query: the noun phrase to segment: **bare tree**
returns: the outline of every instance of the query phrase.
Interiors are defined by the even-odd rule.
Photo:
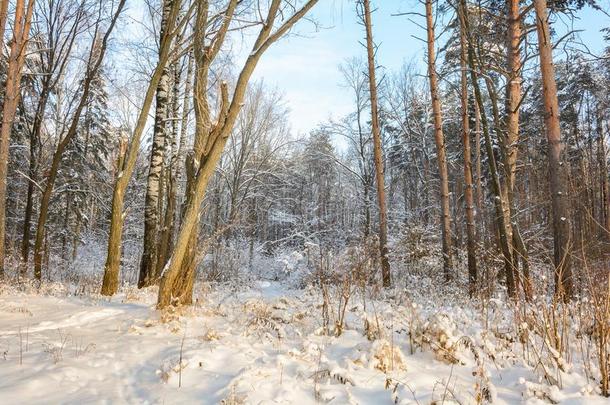
[[[355,104],[355,110],[353,117],[349,116],[340,123],[335,124],[335,132],[347,139],[358,161],[357,167],[357,171],[350,169],[348,170],[357,177],[361,185],[364,215],[363,232],[364,237],[368,238],[371,228],[371,204],[374,182],[374,162],[371,163],[370,149],[372,141],[371,134],[366,130],[363,122],[365,110],[370,102],[367,92],[368,82],[365,72],[366,68],[363,60],[356,58],[348,60],[339,67],[347,86],[353,93]],[[352,121],[355,121],[355,128],[352,129]]]
[[[475,103],[478,107],[478,117],[480,117],[481,129],[484,136],[488,163],[489,165],[491,190],[493,194],[493,201],[498,232],[498,242],[504,261],[504,269],[507,288],[509,296],[515,296],[515,287],[513,261],[513,257],[511,245],[512,235],[508,212],[507,202],[504,197],[507,195],[502,193],[502,186],[495,155],[493,149],[488,120],[484,107],[482,94],[479,83],[479,74],[478,69],[481,65],[475,51],[475,47],[473,37],[470,26],[467,4],[466,0],[460,0],[460,13],[458,13],[461,26],[466,35],[467,52],[468,62],[475,99]],[[494,115],[498,120],[498,115],[497,108],[493,108]]]
[[[112,295],[117,292],[119,281],[119,270],[121,254],[121,243],[123,226],[126,214],[123,210],[125,193],[130,180],[135,168],[139,152],[142,135],[146,126],[149,111],[165,66],[170,56],[170,52],[173,40],[189,19],[189,12],[179,20],[178,16],[183,2],[179,0],[174,0],[167,21],[166,32],[159,46],[159,58],[150,79],[129,145],[125,156],[119,157],[119,171],[115,181],[112,201],[110,227],[108,242],[107,255],[101,292],[104,295]]]
[[[238,77],[232,97],[229,102],[228,86],[226,82],[222,82],[220,88],[220,108],[215,124],[211,121],[210,116],[202,114],[208,111],[206,88],[201,85],[202,78],[201,71],[197,71],[195,91],[196,134],[193,161],[196,165],[194,170],[183,218],[173,252],[161,279],[158,300],[158,308],[164,308],[177,302],[187,304],[192,301],[192,288],[194,281],[194,263],[187,263],[187,267],[183,267],[188,248],[193,246],[196,239],[200,208],[209,180],[213,173],[240,111],[250,77],[264,52],[274,43],[283,36],[316,4],[318,0],[309,0],[286,19],[278,28],[274,28],[277,19],[284,11],[281,6],[285,3],[281,0],[272,0],[252,49]],[[224,19],[227,23],[220,28],[212,46],[198,50],[198,45],[202,46],[204,41],[196,41],[195,52],[206,52],[202,59],[195,57],[198,69],[205,68],[206,61],[217,52],[224,41],[226,32],[236,5],[236,0],[230,0]],[[207,10],[199,4],[197,19],[194,29],[196,33],[203,31],[207,20]]]

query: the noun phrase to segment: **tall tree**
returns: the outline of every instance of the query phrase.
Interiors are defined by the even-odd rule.
[[[188,158],[186,171],[187,177],[185,194],[186,198],[183,208],[183,221],[186,221],[186,212],[189,203],[193,198],[196,176],[201,164],[205,162],[204,157],[211,144],[212,128],[212,112],[208,98],[209,84],[209,75],[212,64],[218,55],[228,32],[239,1],[229,0],[224,11],[217,14],[220,20],[220,27],[210,41],[212,45],[206,46],[206,32],[216,21],[209,20],[212,13],[209,2],[201,2],[197,4],[194,29],[193,48],[195,71],[193,100],[195,120],[195,136],[192,150]],[[197,246],[199,234],[200,214],[194,217],[193,230],[190,234],[186,247],[185,258],[181,264],[181,279],[172,288],[179,292],[184,304],[190,304],[197,263]],[[220,114],[223,114],[224,102],[224,93],[227,89],[225,82],[221,87]]]
[[[460,49],[461,89],[462,131],[465,188],[464,195],[466,217],[467,239],[467,253],[468,263],[469,285],[470,294],[473,295],[475,291],[477,279],[476,235],[475,214],[476,209],[474,199],[472,173],[472,164],[470,138],[470,130],[468,100],[468,94],[466,37],[465,28],[463,25],[464,18],[460,18]],[[463,14],[461,3],[458,7],[458,13]]]
[[[9,153],[9,141],[15,115],[20,99],[20,90],[21,80],[30,30],[34,4],[34,0],[29,0],[26,5],[26,0],[16,0],[12,42],[9,56],[4,101],[2,111],[2,123],[0,131],[0,277],[4,274],[5,259],[6,211],[6,201],[7,173]],[[8,6],[4,4],[0,8],[0,12]],[[7,18],[0,15],[0,18],[4,18],[4,22],[0,21],[4,25]],[[2,3],[8,3],[8,0],[3,0]]]
[[[159,289],[158,308],[163,308],[176,303],[192,303],[192,288],[194,280],[194,263],[188,263],[188,267],[183,267],[185,256],[198,232],[196,228],[199,222],[201,204],[209,181],[220,159],[222,152],[240,111],[250,77],[264,52],[274,43],[281,38],[316,4],[318,0],[307,0],[302,7],[286,18],[279,27],[275,28],[276,19],[282,14],[282,0],[272,0],[252,49],[238,76],[233,95],[229,102],[227,82],[222,82],[220,88],[221,101],[217,119],[213,125],[209,117],[201,114],[206,111],[207,99],[206,89],[200,84],[195,84],[196,128],[194,155],[193,163],[197,163],[192,180],[192,186],[188,195],[182,221],[171,257],[164,270]],[[222,44],[233,13],[235,0],[231,0],[213,46],[205,48],[205,52],[213,55]],[[199,7],[195,32],[204,29],[207,21],[207,11]],[[208,60],[209,55],[204,57],[202,61]],[[195,79],[200,80],[199,71]],[[203,45],[203,41],[198,42]]]
[[[497,163],[492,141],[486,112],[484,108],[482,92],[479,83],[479,73],[477,69],[481,67],[481,63],[475,52],[474,40],[470,26],[468,9],[466,0],[460,0],[460,13],[457,14],[460,19],[460,24],[466,35],[467,52],[468,62],[475,99],[475,106],[479,106],[475,111],[476,116],[480,118],[480,125],[485,141],[485,146],[490,174],[490,183],[493,196],[493,200],[498,234],[498,242],[504,261],[504,275],[506,279],[506,284],[509,296],[515,296],[515,289],[512,248],[511,247],[512,233],[508,214],[509,209],[506,205],[505,194],[502,193],[502,187]],[[496,108],[492,108],[497,121],[499,115]]]
[[[154,283],[157,278],[156,272],[158,255],[158,239],[161,226],[161,209],[162,203],[160,199],[161,185],[161,175],[163,170],[166,152],[166,144],[170,86],[170,77],[169,66],[163,66],[161,76],[156,91],[155,119],[151,154],[147,182],[144,216],[144,243],[138,282],[138,287],[148,286]],[[162,6],[162,12],[159,43],[163,42],[167,27],[172,5],[172,0],[164,0]]]
[[[123,227],[126,213],[123,213],[125,192],[135,168],[139,153],[142,135],[146,126],[149,111],[151,107],[156,90],[170,55],[172,41],[184,26],[190,17],[190,12],[178,19],[182,4],[182,0],[173,0],[171,9],[167,21],[166,32],[159,45],[159,54],[157,63],[152,73],[128,148],[124,151],[125,155],[118,158],[118,174],[115,180],[113,191],[107,253],[104,269],[104,274],[101,291],[102,295],[114,295],[118,289],[121,252],[121,244]]]
[[[573,285],[570,252],[571,227],[568,200],[568,169],[565,157],[565,144],[561,137],[560,116],[555,70],[552,57],[552,48],[549,19],[546,0],[533,0],[536,17],[536,25],[542,82],[545,127],[548,146],[549,177],[552,207],[554,251],[555,283],[556,293],[568,299],[573,295]]]
[[[453,269],[451,229],[451,220],[449,190],[449,182],[447,164],[447,160],[443,130],[443,123],[437,76],[435,65],[436,61],[435,50],[435,26],[432,5],[432,0],[426,0],[425,2],[427,29],[427,53],[428,75],[432,102],[434,125],[434,131],[437,154],[437,159],[440,181],[442,245],[444,264],[444,273],[447,280],[453,278]]]
[[[506,39],[508,73],[506,91],[506,138],[502,137],[500,139],[503,149],[506,197],[512,230],[513,266],[516,279],[528,298],[531,294],[531,284],[529,272],[528,252],[521,234],[516,212],[514,195],[520,127],[520,108],[523,96],[522,91],[522,73],[523,63],[521,53],[522,29],[522,18],[518,0],[507,0],[506,6],[507,10],[506,16],[508,29]],[[518,267],[519,260],[523,263],[522,270],[519,274]]]
[[[365,27],[368,71],[369,93],[371,113],[371,125],[373,137],[373,141],[375,172],[379,213],[379,244],[383,286],[388,288],[391,284],[391,275],[388,254],[387,240],[388,236],[388,226],[386,201],[383,154],[381,143],[381,133],[379,121],[379,112],[377,90],[375,51],[372,28],[372,20],[370,4],[370,0],[362,0],[361,4],[362,10],[360,11],[362,20]]]
[[[155,272],[155,278],[159,276],[168,259],[168,253],[172,249],[177,220],[176,216],[178,204],[178,193],[179,181],[182,171],[183,156],[185,152],[189,110],[189,101],[192,85],[192,53],[188,52],[187,63],[181,119],[178,118],[180,106],[178,100],[180,94],[181,74],[182,69],[178,67],[178,63],[174,64],[172,111],[171,121],[172,125],[171,138],[167,140],[171,150],[171,156],[166,161],[166,172],[165,176],[167,180],[166,207],[163,217],[163,225],[160,230],[158,254]],[[180,134],[177,128],[180,123]]]

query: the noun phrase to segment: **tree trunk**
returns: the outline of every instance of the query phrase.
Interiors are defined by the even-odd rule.
[[[188,129],[190,109],[190,100],[193,89],[193,53],[189,52],[187,59],[187,68],[185,81],[180,129],[180,136],[176,164],[176,180],[179,185],[181,183],[185,175],[185,170],[183,170],[185,163],[186,145]],[[185,196],[183,196],[184,199],[180,205],[185,204]],[[178,199],[176,202],[176,206],[178,206]]]
[[[226,82],[221,83],[221,100],[218,118],[215,125],[209,129],[202,125],[208,121],[210,117],[203,117],[198,109],[207,104],[205,88],[196,83],[195,90],[196,119],[199,116],[196,128],[196,144],[202,136],[203,154],[194,154],[193,158],[198,164],[194,174],[192,190],[188,195],[181,225],[171,257],[164,269],[160,284],[157,307],[161,309],[176,303],[189,303],[192,299],[192,286],[194,282],[194,272],[188,273],[183,270],[185,255],[193,234],[197,234],[195,227],[200,216],[200,208],[209,180],[215,169],[234,124],[241,109],[248,82],[263,53],[276,41],[281,37],[316,4],[318,0],[309,0],[280,26],[273,32],[275,19],[279,11],[281,0],[272,0],[264,23],[261,27],[252,49],[238,77],[232,99],[229,104],[228,90]],[[207,19],[207,7],[199,4],[195,28],[196,35],[194,52],[206,52],[202,59],[196,55],[195,59],[199,69],[202,62],[208,63],[212,61],[220,49],[237,5],[237,0],[232,0],[226,10],[222,26],[218,31],[213,42],[214,46],[203,49],[196,44],[202,41]],[[198,79],[203,79],[198,71]]]
[[[178,100],[180,89],[180,70],[176,63],[173,67],[173,89],[172,93],[171,136],[167,143],[167,149],[170,153],[169,164],[166,164],[165,173],[167,194],[166,201],[166,207],[163,220],[163,225],[160,231],[158,256],[155,271],[155,280],[157,280],[161,272],[167,261],[168,252],[170,252],[173,244],[173,237],[175,229],[175,218],[177,199],[177,188],[178,156],[181,151],[177,149],[179,103]]]
[[[120,267],[122,230],[125,217],[123,213],[123,201],[126,187],[129,182],[121,181],[123,175],[127,150],[127,139],[121,138],[119,142],[119,148],[116,167],[117,171],[115,178],[115,184],[112,201],[111,216],[108,247],[102,286],[101,294],[109,296],[114,294],[118,290],[119,282],[118,272]],[[149,87],[154,89],[154,85]]]
[[[186,180],[185,199],[182,209],[182,221],[185,220],[188,207],[194,197],[195,183],[198,170],[203,164],[206,146],[212,130],[211,115],[207,96],[208,86],[208,75],[212,61],[215,56],[204,49],[205,38],[203,34],[207,28],[209,7],[207,3],[201,3],[197,5],[196,23],[196,34],[193,40],[194,44],[193,56],[195,65],[194,89],[195,136],[193,148],[186,161]],[[190,304],[192,297],[192,291],[188,288],[195,284],[189,280],[195,278],[196,272],[196,255],[199,230],[200,212],[193,219],[191,232],[187,240],[185,252],[180,267],[178,280],[169,287],[171,295],[180,297],[179,304]],[[201,201],[196,209],[199,210]]]
[[[0,50],[4,50],[4,37],[6,24],[8,13],[8,7],[9,1],[7,0],[1,0],[0,3]],[[2,53],[0,53],[0,57],[2,57]]]
[[[477,206],[480,211],[483,212],[483,195],[484,193],[482,184],[482,180],[481,137],[480,110],[478,104],[475,99],[474,106],[475,128],[475,147],[476,161],[475,180],[477,192],[476,198],[477,202]]]
[[[467,5],[465,0],[460,0],[460,4],[462,12],[459,17],[461,20],[461,25],[464,29],[467,41],[467,52],[472,84],[474,89],[475,97],[475,101],[478,105],[482,130],[484,136],[491,177],[490,181],[493,194],[494,205],[498,235],[498,242],[504,258],[506,283],[509,296],[515,296],[515,288],[513,270],[513,258],[511,246],[511,240],[508,236],[507,229],[506,217],[504,213],[506,212],[502,195],[502,189],[490,135],[488,121],[483,106],[483,101],[478,79],[478,75],[476,70],[479,65],[475,62],[475,56],[474,47],[470,30]],[[494,107],[494,116],[498,116],[497,109]]]
[[[372,20],[369,0],[362,0],[363,6],[363,16],[366,33],[366,40],[369,89],[370,93],[371,115],[374,155],[374,159],[377,189],[379,212],[379,244],[383,286],[390,287],[391,283],[391,277],[390,266],[388,257],[387,236],[388,231],[385,189],[384,166],[382,153],[381,137],[379,119],[376,74],[375,53],[372,29]]]
[[[159,249],[159,238],[161,230],[161,202],[162,184],[161,180],[166,152],[166,146],[168,111],[168,104],[170,88],[170,78],[169,69],[164,64],[156,92],[156,106],[152,148],[147,181],[144,215],[144,242],[138,282],[138,288],[149,286],[156,282],[156,272]],[[163,41],[171,8],[172,0],[164,0],[160,31],[160,44]]]
[[[13,37],[8,62],[7,75],[2,113],[2,125],[0,131],[0,277],[4,276],[5,256],[6,195],[10,137],[13,123],[20,97],[20,87],[22,74],[34,5],[34,0],[29,0],[26,8],[25,0],[17,0],[15,7],[15,20],[13,30]],[[2,4],[0,12],[3,12],[7,5]],[[6,17],[0,16],[6,22]],[[9,3],[4,0],[3,3]]]
[[[468,272],[469,278],[469,292],[472,297],[476,291],[477,273],[476,240],[475,213],[476,208],[474,200],[473,191],[472,171],[470,137],[469,115],[468,104],[468,92],[466,54],[466,35],[464,31],[464,27],[460,25],[460,56],[461,78],[461,97],[462,119],[462,135],[464,162],[465,196],[465,202],[467,237]],[[462,13],[461,5],[458,12]]]
[[[451,223],[449,193],[449,187],[447,161],[443,128],[442,114],[438,88],[438,80],[435,69],[435,44],[434,21],[432,9],[432,0],[426,0],[427,42],[427,52],[428,74],[430,85],[434,123],[434,130],[437,153],[437,158],[440,180],[441,208],[442,246],[444,261],[444,271],[445,279],[449,280],[453,278],[453,268],[451,232]]]
[[[515,180],[519,133],[520,105],[522,96],[521,81],[522,62],[521,57],[520,46],[522,34],[519,4],[519,0],[507,0],[507,23],[508,27],[507,38],[507,60],[509,73],[507,90],[506,105],[506,124],[507,128],[505,141],[506,157],[505,169],[509,191],[511,193],[514,187]]]
[[[101,294],[109,296],[114,295],[118,289],[120,264],[122,230],[124,221],[123,205],[124,195],[134,170],[139,152],[142,135],[144,131],[149,111],[165,66],[169,57],[170,45],[175,34],[174,30],[181,4],[181,0],[173,0],[167,24],[167,33],[161,41],[158,61],[151,77],[130,143],[128,150],[118,166],[119,172],[114,184],[109,237]]]
[[[505,151],[504,155],[505,161],[504,165],[507,187],[507,196],[513,230],[513,240],[515,273],[519,278],[519,282],[527,299],[531,298],[531,282],[529,272],[529,261],[527,249],[521,235],[516,214],[514,194],[519,136],[520,120],[520,107],[522,96],[522,63],[520,46],[522,34],[519,0],[507,0],[507,23],[508,27],[507,38],[507,58],[509,75],[508,80],[506,103],[506,116],[507,134],[503,144]],[[522,270],[521,274],[517,271],[520,257],[522,264]]]
[[[499,172],[497,173],[499,188],[499,206],[503,219],[499,222],[500,217],[496,217],[497,226],[502,229],[506,236],[508,247],[509,256],[505,258],[505,269],[506,277],[510,277],[514,280],[515,288],[510,295],[514,296],[519,289],[518,262],[518,252],[515,250],[513,242],[515,238],[513,228],[511,204],[512,205],[510,187],[508,183],[508,175],[502,176]],[[506,140],[502,131],[502,125],[498,103],[498,96],[493,82],[489,76],[485,75],[485,82],[491,106],[494,126],[494,131],[501,147],[498,154],[504,163],[504,171],[507,167],[507,153],[504,153],[506,149]]]
[[[556,292],[565,299],[570,299],[573,292],[573,285],[570,252],[570,233],[571,227],[568,200],[567,162],[565,160],[565,146],[560,134],[560,116],[554,67],[552,57],[552,48],[546,0],[533,0],[536,14],[536,27],[540,59],[540,67],[542,77],[546,135],[548,143],[549,175],[552,206],[554,250],[554,257]]]
[[[167,114],[167,106],[169,90],[169,74],[168,69],[164,67],[156,92],[156,108],[154,132],[147,184],[144,215],[144,246],[141,260],[138,288],[149,286],[156,282],[154,274],[155,273],[158,249],[158,237],[160,229],[160,208],[161,176],[164,165],[165,145]]]

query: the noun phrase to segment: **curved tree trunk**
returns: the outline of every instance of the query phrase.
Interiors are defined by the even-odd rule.
[[[290,17],[286,19],[282,25],[274,31],[274,23],[279,11],[281,0],[272,0],[264,23],[261,27],[258,36],[248,57],[238,77],[232,99],[229,104],[228,88],[226,82],[221,83],[221,102],[217,121],[213,127],[203,126],[209,119],[200,117],[197,124],[196,144],[201,136],[204,153],[194,155],[193,159],[197,162],[197,169],[194,173],[192,190],[188,195],[183,217],[176,243],[169,261],[163,272],[160,283],[157,307],[161,309],[176,303],[190,303],[192,299],[192,287],[194,283],[194,270],[184,271],[185,257],[191,238],[197,235],[196,225],[200,216],[200,208],[209,180],[214,172],[228,138],[240,111],[250,78],[263,53],[280,38],[317,3],[317,0],[310,0]],[[212,61],[223,43],[237,4],[237,0],[231,0],[225,12],[223,23],[212,42],[214,46],[202,50],[196,43],[202,41],[207,18],[207,7],[199,4],[195,32],[200,34],[196,36],[195,51],[204,51],[205,55],[195,58],[199,68]],[[196,118],[202,111],[196,112],[203,105],[207,104],[206,94],[201,92],[202,86],[195,84]],[[202,71],[197,71],[198,80],[203,80]]]
[[[118,290],[119,282],[118,271],[120,267],[121,251],[121,243],[122,231],[125,218],[123,212],[123,201],[125,192],[125,188],[129,182],[120,181],[123,174],[127,149],[127,143],[126,139],[122,138],[120,140],[116,166],[117,172],[115,179],[115,185],[112,202],[110,227],[108,247],[107,251],[108,253],[106,261],[101,292],[102,295],[112,295]]]

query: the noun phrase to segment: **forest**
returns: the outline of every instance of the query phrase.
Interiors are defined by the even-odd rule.
[[[10,403],[435,404],[606,404],[610,402],[610,2],[597,0],[0,0],[0,402]],[[278,69],[294,67],[278,48],[309,55],[305,48],[320,46],[322,34],[330,50],[346,35],[354,46],[337,66],[324,58],[301,58],[306,75],[289,79],[303,85],[311,99],[335,91],[324,86],[323,72],[336,71],[343,102],[328,112],[323,100],[305,105],[259,70],[271,56]],[[323,110],[324,120],[298,113],[307,108]],[[385,64],[389,54],[404,60],[398,68]],[[400,21],[397,29],[387,41],[388,21]],[[404,47],[416,49],[412,55],[394,55]],[[296,122],[307,122],[307,130],[295,129]]]

